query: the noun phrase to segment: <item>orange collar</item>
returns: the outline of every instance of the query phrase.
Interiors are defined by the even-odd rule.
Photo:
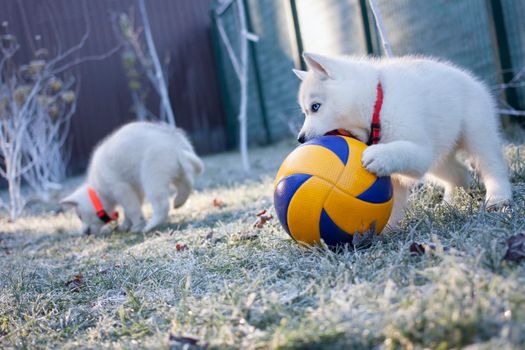
[[[92,187],[88,187],[88,194],[92,204],[96,212],[97,217],[103,222],[107,224],[108,223],[115,220],[118,220],[118,212],[115,212],[110,216],[104,208],[102,203],[96,192]]]

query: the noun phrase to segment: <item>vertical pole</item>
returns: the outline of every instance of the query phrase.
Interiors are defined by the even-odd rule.
[[[220,35],[218,32],[217,16],[219,16],[213,8],[211,11],[211,18],[212,22],[211,31],[213,48],[215,55],[215,68],[218,76],[219,90],[222,98],[220,100],[224,110],[225,121],[224,132],[226,139],[227,148],[232,149],[238,145],[238,123],[232,118],[235,118],[235,113],[232,100],[231,91],[230,91],[226,77],[226,72],[225,65],[227,61],[223,60],[220,42]]]
[[[370,24],[367,7],[366,0],[359,0],[359,2],[361,13],[363,24],[363,29],[364,31],[367,50],[367,54],[371,55],[374,54]]]
[[[378,8],[376,0],[369,0],[370,6],[375,19],[376,26],[378,30],[381,40],[384,51],[387,57],[393,57],[393,54],[391,48],[390,42],[387,35],[382,18],[381,14]]]
[[[266,106],[266,101],[264,93],[260,71],[257,59],[255,44],[251,39],[249,42],[250,54],[253,65],[256,87],[257,94],[260,102],[259,105],[265,132],[266,143],[271,143],[272,139],[271,131],[269,126],[268,117]],[[253,33],[253,28],[251,16],[251,13],[249,9],[249,4],[245,3],[245,11],[247,28],[248,32]]]
[[[238,116],[240,129],[240,150],[243,169],[247,174],[250,170],[250,165],[248,151],[248,129],[247,118],[248,96],[249,72],[248,41],[248,33],[246,23],[246,19],[243,0],[236,1],[240,31],[239,35],[240,39],[239,45],[240,47],[239,59],[241,70],[240,74],[238,77],[240,84],[241,95],[240,100],[239,112]]]
[[[290,6],[292,18],[294,29],[295,39],[297,47],[297,55],[295,64],[296,68],[300,68],[302,70],[306,70],[307,68],[305,63],[302,57],[302,54],[304,50],[301,32],[296,3],[296,0],[290,0]]]
[[[513,78],[514,73],[510,49],[505,22],[503,7],[501,0],[487,0],[488,17],[489,17],[493,39],[494,48],[499,65],[502,82],[505,84],[510,82]],[[507,102],[514,108],[520,110],[525,109],[525,106],[521,105],[518,94],[515,88],[509,87],[504,91]]]

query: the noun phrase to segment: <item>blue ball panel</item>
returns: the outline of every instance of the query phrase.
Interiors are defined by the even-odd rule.
[[[330,150],[334,153],[340,158],[344,165],[346,165],[348,160],[349,154],[349,148],[348,144],[343,137],[335,136],[323,136],[318,138],[313,139],[303,144],[302,146],[317,145],[324,147]]]
[[[389,175],[384,177],[380,177],[365,191],[355,198],[371,203],[384,203],[391,199],[393,194],[393,190],[391,181]]]
[[[288,208],[291,200],[298,188],[311,177],[311,175],[305,174],[296,174],[285,177],[277,184],[274,194],[274,204],[277,216],[279,220],[288,234],[290,233],[287,220]]]
[[[343,244],[351,244],[353,239],[352,235],[344,231],[336,225],[325,210],[323,209],[321,214],[320,221],[320,235],[326,244],[330,246],[335,246]]]

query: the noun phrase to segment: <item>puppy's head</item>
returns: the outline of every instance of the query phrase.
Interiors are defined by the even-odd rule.
[[[358,81],[349,76],[348,69],[341,60],[304,52],[303,57],[309,69],[308,71],[293,70],[302,82],[298,93],[298,102],[305,117],[303,125],[298,136],[298,141],[303,143],[313,138],[318,137],[337,129],[352,131],[357,138],[361,139],[359,130],[361,122],[355,114],[355,102],[359,85]],[[362,138],[366,138],[365,133]]]
[[[104,223],[98,218],[95,210],[89,198],[88,189],[88,184],[83,184],[71,194],[60,201],[62,205],[74,207],[78,216],[82,223],[82,227],[81,232],[86,235],[94,234],[98,234],[104,225]]]

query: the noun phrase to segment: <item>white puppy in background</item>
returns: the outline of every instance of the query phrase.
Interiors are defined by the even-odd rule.
[[[388,225],[395,226],[403,218],[410,186],[426,174],[445,188],[444,201],[452,201],[457,187],[469,185],[466,167],[456,159],[456,152],[463,149],[472,157],[486,188],[486,200],[489,207],[510,201],[512,195],[506,165],[502,156],[497,113],[494,100],[485,85],[469,73],[448,63],[420,57],[403,57],[391,59],[333,58],[305,53],[303,56],[308,66],[309,72],[293,70],[302,81],[299,93],[299,103],[305,115],[305,121],[299,135],[299,141],[303,142],[336,129],[344,129],[363,142],[369,140],[374,109],[378,93],[378,83],[382,85],[383,99],[380,114],[381,135],[379,144],[372,145],[365,150],[362,159],[363,165],[371,172],[379,176],[392,175],[394,187],[394,208]]]
[[[88,169],[87,180],[73,194],[62,200],[63,204],[74,205],[82,222],[82,233],[87,234],[98,234],[104,225],[117,218],[111,216],[117,205],[121,205],[125,216],[119,227],[122,231],[146,232],[165,222],[168,216],[170,204],[170,196],[175,194],[174,207],[179,207],[184,204],[191,193],[195,177],[203,172],[203,164],[195,153],[191,144],[181,129],[177,129],[165,124],[145,122],[133,122],[122,127],[103,140],[94,152]],[[153,209],[153,216],[144,227],[142,208],[143,201],[149,202]]]

